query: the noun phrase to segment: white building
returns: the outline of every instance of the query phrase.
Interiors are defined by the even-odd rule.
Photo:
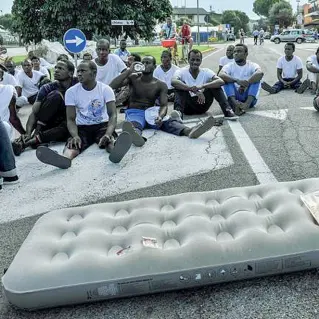
[[[179,7],[174,7],[172,17],[173,21],[179,20],[179,19],[187,17],[191,22],[192,23],[190,24],[197,25],[197,8],[188,8],[184,7],[178,8]],[[198,8],[199,24],[203,26],[208,24],[207,23],[209,14],[206,10],[202,8]]]

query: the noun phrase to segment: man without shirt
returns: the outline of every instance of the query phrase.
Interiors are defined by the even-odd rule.
[[[306,67],[308,71],[308,78],[310,81],[310,86],[312,95],[313,94],[319,94],[319,47],[318,47],[316,51],[316,54],[309,56],[306,62]]]
[[[32,65],[31,60],[27,59],[22,62],[22,66],[23,70],[19,72],[17,77],[18,81],[18,88],[17,92],[19,97],[24,97],[17,102],[17,107],[21,107],[26,104],[32,104],[35,102],[39,89],[39,82],[43,76],[42,72],[32,70]]]
[[[253,107],[256,105],[260,87],[260,82],[263,76],[263,73],[259,65],[248,60],[247,61],[248,53],[248,47],[244,44],[236,44],[234,51],[234,62],[228,64],[223,67],[219,75],[221,79],[225,82],[224,91],[231,106],[237,115],[241,115],[244,114],[246,109]]]
[[[36,153],[38,159],[44,163],[60,168],[65,169],[71,167],[71,160],[95,143],[101,148],[105,149],[110,153],[109,158],[113,163],[119,163],[129,149],[132,143],[132,137],[127,133],[122,133],[115,142],[116,135],[115,130],[117,122],[117,113],[115,105],[115,98],[113,90],[106,84],[96,81],[97,67],[93,61],[82,61],[77,69],[79,83],[73,86],[66,91],[65,99],[67,119],[67,126],[71,137],[68,141],[62,155],[60,155],[47,147],[43,146],[38,147]]]
[[[73,78],[74,70],[74,66],[70,61],[62,60],[57,63],[55,67],[54,77],[55,81],[41,87],[28,119],[26,127],[26,133],[15,141],[12,145],[15,155],[18,156],[28,147],[36,148],[40,145],[52,142],[64,142],[68,139],[69,135],[66,118],[66,109],[64,99],[66,90],[77,83],[77,79]]]
[[[168,50],[164,50],[161,55],[161,65],[157,66],[153,74],[154,77],[166,83],[166,84],[168,88],[168,100],[169,102],[174,101],[175,96],[174,93],[174,88],[171,84],[172,78],[177,70],[179,70],[179,67],[173,64],[172,63],[172,54]]]
[[[301,81],[303,74],[303,64],[300,58],[294,55],[295,48],[295,44],[288,42],[284,48],[285,52],[285,56],[280,57],[277,62],[277,75],[278,81],[272,86],[265,82],[262,83],[262,88],[266,91],[271,94],[275,94],[279,92],[284,89],[293,89],[297,93],[302,94],[309,87],[310,83],[309,79],[305,80],[302,84]]]
[[[202,62],[202,53],[196,49],[189,51],[188,58],[189,65],[176,71],[172,79],[172,85],[175,89],[175,96],[174,109],[186,115],[194,115],[205,114],[209,109],[215,97],[223,112],[226,119],[235,120],[237,117],[229,104],[221,87],[224,85],[224,81],[220,78],[211,70],[207,68],[201,68],[200,66]]]
[[[97,57],[94,62],[97,66],[97,75],[96,80],[105,84],[109,85],[114,78],[118,76],[121,72],[125,71],[127,67],[120,57],[114,54],[110,53],[110,46],[109,41],[104,39],[100,39],[97,43],[96,49]]]
[[[225,65],[234,61],[234,52],[235,46],[233,45],[229,45],[226,50],[226,55],[220,58],[219,63],[219,69],[217,73],[218,76],[221,70]]]
[[[159,129],[165,132],[179,136],[187,136],[190,138],[197,138],[209,130],[215,125],[221,125],[213,117],[209,117],[202,123],[192,128],[189,128],[183,124],[179,115],[177,112],[172,112],[171,117],[167,118],[167,85],[163,82],[153,77],[153,73],[156,67],[156,59],[152,56],[146,56],[141,60],[146,69],[141,73],[134,73],[134,64],[127,70],[112,81],[111,87],[115,89],[129,84],[131,93],[128,108],[126,111],[126,119],[123,125],[123,131],[130,133],[134,145],[140,147],[144,145],[146,139],[142,137],[142,132],[144,128]],[[160,97],[160,106],[155,106],[155,101],[158,96]]]

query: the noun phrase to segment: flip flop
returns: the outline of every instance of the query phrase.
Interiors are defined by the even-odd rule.
[[[144,145],[145,144],[145,140],[142,136],[138,134],[131,122],[127,121],[124,121],[122,128],[123,132],[125,132],[129,133],[132,138],[132,142],[135,146],[140,147]]]
[[[47,147],[43,146],[39,146],[36,151],[36,155],[39,160],[44,163],[50,165],[54,166],[58,168],[65,169],[69,168],[71,165],[71,160],[68,158],[59,154],[55,151]]]
[[[114,163],[119,163],[123,158],[130,148],[132,144],[132,138],[130,134],[126,132],[124,132],[120,134],[116,140],[114,147],[112,151],[109,156],[109,160]]]

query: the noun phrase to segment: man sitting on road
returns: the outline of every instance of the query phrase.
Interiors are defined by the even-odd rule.
[[[142,132],[144,128],[160,129],[165,132],[179,136],[187,136],[190,138],[197,138],[209,130],[215,125],[220,125],[221,123],[216,121],[212,116],[208,117],[204,122],[192,128],[189,128],[183,124],[178,112],[172,112],[171,117],[167,118],[167,85],[163,82],[153,77],[153,73],[156,67],[156,59],[152,56],[146,56],[141,60],[145,68],[142,73],[134,73],[134,65],[112,81],[111,86],[114,89],[130,84],[131,93],[128,108],[126,112],[126,120],[123,124],[123,131],[129,133],[132,137],[133,145],[140,147],[144,145],[146,139],[142,137]],[[160,106],[155,106],[155,101],[158,96],[160,97]]]
[[[50,75],[48,69],[40,65],[40,61],[39,57],[35,56],[33,56],[32,58],[31,56],[31,61],[33,70],[41,72],[41,73],[49,78],[50,78]]]
[[[0,84],[0,118],[6,128],[8,136],[9,136],[10,140],[14,140],[14,132],[13,127],[21,134],[25,134],[25,131],[17,114],[16,109],[16,96],[17,94],[15,88],[11,85],[6,85]]]
[[[110,45],[108,41],[104,39],[100,39],[97,43],[96,49],[97,57],[94,62],[97,66],[97,75],[96,80],[105,84],[109,85],[114,78],[118,76],[121,72],[125,71],[127,67],[118,55],[110,53]]]
[[[126,49],[127,45],[126,41],[125,39],[121,39],[120,42],[120,47],[115,50],[114,49],[114,54],[115,54],[120,57],[123,62],[126,63],[127,63],[128,57],[129,57],[131,53]]]
[[[154,77],[166,83],[166,84],[168,88],[168,101],[170,102],[174,101],[175,96],[174,93],[174,88],[171,84],[172,79],[176,71],[180,68],[172,63],[172,54],[168,50],[164,50],[161,55],[161,65],[157,66],[153,74]]]
[[[245,113],[245,110],[256,105],[260,87],[260,82],[263,76],[263,73],[259,65],[248,60],[247,61],[248,53],[248,47],[244,44],[236,44],[234,51],[234,62],[228,64],[223,67],[219,75],[221,79],[225,82],[224,91],[231,106],[237,115],[241,115]]]
[[[109,158],[111,162],[116,163],[120,162],[129,149],[132,143],[132,137],[127,133],[122,133],[114,143],[116,135],[115,131],[117,120],[117,113],[115,105],[115,98],[113,90],[107,85],[100,82],[96,81],[97,67],[93,61],[82,61],[77,69],[79,83],[68,89],[65,96],[65,100],[67,117],[67,124],[71,137],[68,141],[62,156],[47,147],[43,146],[38,147],[36,154],[38,159],[44,163],[63,169],[69,168],[73,159],[89,147],[95,143],[101,148],[105,148],[110,154]]]
[[[310,82],[310,87],[312,95],[313,94],[319,94],[319,48],[318,46],[316,53],[316,54],[309,56],[306,62],[306,67],[308,71],[308,78]]]
[[[15,160],[10,141],[5,124],[0,117],[0,191],[2,188],[2,184],[13,184],[18,182],[18,176],[17,174]],[[1,99],[0,102],[1,104]]]
[[[184,20],[183,23],[182,27],[180,31],[179,35],[182,39],[182,45],[184,45],[185,41],[189,44],[189,51],[192,50],[193,44],[193,39],[191,35],[191,28],[189,24],[188,25],[186,20]],[[185,59],[188,57],[184,57]]]
[[[129,96],[130,94],[129,85],[122,87],[118,90],[117,90],[115,94],[116,98],[116,106],[124,105],[124,106],[128,104]],[[133,53],[128,57],[127,65],[129,69],[134,62],[141,62],[141,57],[139,54]],[[124,113],[126,108],[121,108],[119,112]]]
[[[235,46],[233,45],[229,45],[226,50],[226,55],[220,58],[219,63],[219,69],[217,73],[218,76],[221,70],[225,65],[229,63],[234,62],[234,52]]]
[[[45,68],[49,71],[50,69],[54,67],[54,66],[44,59],[45,58],[40,57],[39,56],[40,66]],[[28,57],[31,61],[32,57],[37,56],[34,51],[29,51],[28,53]]]
[[[18,156],[28,147],[36,148],[40,145],[52,142],[66,142],[69,136],[66,119],[66,109],[64,99],[66,90],[77,83],[77,79],[73,78],[74,70],[74,66],[69,60],[63,60],[56,63],[54,75],[55,81],[41,87],[28,119],[26,127],[26,134],[15,140],[12,145],[15,155]]]
[[[221,87],[224,85],[224,81],[220,78],[211,70],[207,68],[201,68],[200,66],[202,62],[202,54],[198,49],[194,49],[189,52],[188,58],[189,66],[184,67],[177,71],[175,73],[172,79],[172,85],[175,89],[175,96],[174,109],[181,112],[182,114],[193,115],[205,114],[209,109],[215,98],[219,104],[224,114],[225,118],[233,120],[237,118],[228,102],[227,101],[224,93]]]
[[[22,62],[22,66],[23,70],[19,72],[18,77],[18,96],[22,98],[17,101],[17,106],[20,107],[27,104],[32,104],[35,102],[39,89],[39,81],[43,78],[43,74],[38,71],[32,70],[32,65],[31,60],[27,59]]]
[[[167,17],[166,22],[162,27],[161,35],[167,40],[170,39],[176,39],[177,32],[176,25],[176,24],[172,22],[172,18],[171,17]],[[179,55],[178,54],[177,42],[176,41],[174,45],[174,49],[173,56]]]
[[[278,81],[272,86],[265,82],[262,83],[262,88],[271,94],[275,94],[284,89],[293,89],[297,93],[302,94],[309,87],[310,83],[309,79],[306,79],[302,84],[301,81],[303,74],[303,64],[301,60],[298,56],[294,55],[295,48],[295,44],[288,42],[284,48],[285,52],[285,56],[280,57],[277,62],[277,75]]]
[[[18,84],[16,78],[8,72],[7,68],[2,64],[0,64],[0,84],[7,85],[11,85],[15,87],[17,90]]]
[[[93,58],[92,54],[88,52],[87,52],[83,54],[83,61],[91,61]]]
[[[20,71],[16,68],[16,64],[15,63],[12,59],[12,58],[8,57],[4,62],[4,65],[8,71],[8,73],[15,77],[16,81],[18,76],[18,75]]]

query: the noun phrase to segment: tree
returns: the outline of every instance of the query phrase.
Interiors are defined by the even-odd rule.
[[[253,10],[257,15],[265,17],[269,17],[269,11],[270,9],[273,5],[274,4],[280,1],[281,0],[255,0],[253,4]]]
[[[0,16],[0,26],[4,27],[3,28],[7,30],[12,31],[13,20],[13,16],[10,14],[7,14]]]
[[[241,28],[245,31],[249,30],[248,29],[249,18],[246,14],[246,13],[241,11],[235,10],[225,10],[222,15],[221,20],[222,24],[230,24],[232,28],[233,26],[235,35]]]
[[[177,27],[181,27],[183,25],[184,21],[191,26],[193,25],[192,20],[187,17],[182,17],[180,18],[176,21],[175,22]]]
[[[156,24],[157,20],[162,21],[172,13],[172,7],[169,0],[96,0],[94,1],[84,0],[15,0],[11,11],[15,15],[14,30],[19,33],[25,42],[35,41],[36,44],[43,39],[54,40],[61,40],[65,32],[70,28],[79,28],[84,32],[89,40],[92,39],[94,34],[98,34],[104,36],[118,37],[122,32],[121,26],[111,26],[111,20],[135,20],[135,26],[124,26],[124,31],[126,35],[135,38],[138,36],[149,39],[153,36],[153,30]]]
[[[257,23],[256,22],[253,26],[254,31],[255,29],[259,29],[258,30],[262,28],[262,29],[266,31],[268,28],[268,24],[269,26],[268,20],[262,18],[258,20]]]
[[[271,8],[269,12],[269,21],[271,25],[279,24],[280,28],[284,28],[289,26],[293,23],[294,19],[293,10],[289,2],[284,1],[280,1],[280,2],[274,4]]]

